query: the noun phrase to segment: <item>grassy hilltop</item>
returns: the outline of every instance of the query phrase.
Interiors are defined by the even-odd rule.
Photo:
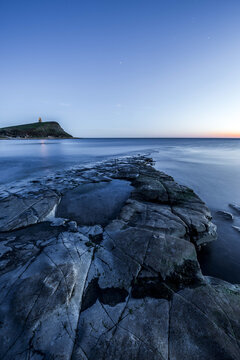
[[[8,127],[0,128],[0,138],[30,138],[28,139],[35,138],[72,138],[72,136],[64,131],[58,122],[35,122],[35,123],[13,126]]]

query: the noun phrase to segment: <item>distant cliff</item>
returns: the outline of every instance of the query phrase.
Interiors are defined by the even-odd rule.
[[[64,131],[58,122],[37,122],[33,123],[15,126],[0,128],[0,138],[4,139],[13,138],[22,138],[26,139],[37,138],[72,138],[72,136]]]

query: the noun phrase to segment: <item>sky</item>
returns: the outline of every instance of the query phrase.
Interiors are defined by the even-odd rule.
[[[209,137],[240,136],[240,0],[60,0],[0,0],[0,127],[37,121],[40,115],[44,121],[58,121],[66,131],[75,136],[84,137]]]

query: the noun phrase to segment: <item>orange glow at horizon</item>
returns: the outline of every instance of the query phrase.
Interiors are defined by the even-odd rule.
[[[161,134],[154,137],[161,138],[229,138],[240,139],[240,131],[233,132],[221,131],[213,131],[209,132],[201,132],[195,133],[197,132],[183,133],[176,133],[169,135],[171,134]]]
[[[204,135],[204,137],[208,137],[221,138],[240,138],[240,131],[238,132],[211,132]]]

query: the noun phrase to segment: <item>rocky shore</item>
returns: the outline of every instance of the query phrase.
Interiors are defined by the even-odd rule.
[[[178,184],[169,176],[154,169],[151,158],[137,156],[102,162],[91,167],[71,169],[47,178],[34,180],[28,183],[0,189],[0,358],[11,360],[40,359],[83,360],[146,360],[240,360],[240,286],[230,284],[219,279],[203,276],[197,257],[197,252],[200,247],[216,239],[216,227],[211,221],[211,215],[207,207],[191,189]]]

